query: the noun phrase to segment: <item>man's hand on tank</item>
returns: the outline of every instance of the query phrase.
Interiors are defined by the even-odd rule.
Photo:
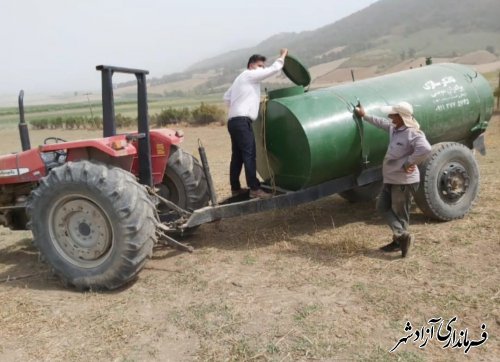
[[[286,48],[282,48],[280,51],[280,57],[284,58],[286,57],[288,53],[288,49]]]
[[[364,117],[366,113],[365,112],[364,108],[361,106],[359,107],[355,107],[354,110],[355,115],[359,117]]]

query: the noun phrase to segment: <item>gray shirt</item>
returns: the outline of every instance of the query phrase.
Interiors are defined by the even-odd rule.
[[[384,158],[383,165],[383,182],[386,184],[411,184],[420,182],[420,175],[417,167],[412,173],[407,173],[404,168],[405,165],[418,164],[424,160],[430,153],[431,147],[423,132],[416,129],[403,126],[396,129],[391,120],[374,116],[365,115],[364,120],[371,124],[388,132],[390,139],[388,149]]]

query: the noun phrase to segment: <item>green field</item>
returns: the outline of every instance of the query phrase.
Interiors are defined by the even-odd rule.
[[[79,103],[51,104],[44,105],[30,106],[25,103],[25,117],[28,123],[31,120],[35,120],[60,117],[85,116],[91,117],[90,105],[86,102]],[[163,109],[170,107],[181,108],[185,107],[192,108],[199,106],[201,102],[222,105],[222,94],[211,94],[197,97],[172,98],[149,100],[148,105],[148,110],[150,115],[158,113]],[[17,107],[7,107],[5,108],[0,108],[0,127],[13,126],[19,122],[19,113]],[[115,113],[133,117],[137,116],[137,102],[134,100],[118,100],[115,104]],[[91,105],[93,116],[102,117],[102,107],[101,102],[92,102]]]

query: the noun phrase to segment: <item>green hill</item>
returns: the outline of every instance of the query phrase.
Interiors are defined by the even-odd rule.
[[[271,59],[276,57],[280,48],[286,47],[307,66],[311,67],[343,59],[339,68],[374,67],[376,75],[387,71],[403,61],[430,56],[436,58],[455,58],[479,50],[500,55],[500,0],[380,0],[370,6],[338,21],[315,30],[296,33],[283,33],[275,35],[250,48],[235,50],[199,62],[193,65],[184,72],[151,79],[150,86],[156,86],[158,91],[166,96],[198,95],[223,91],[243,67],[251,54],[258,53],[266,55]],[[186,88],[186,84],[196,84],[193,88]],[[274,84],[268,84],[269,89],[273,89]],[[119,84],[123,87],[130,84]],[[336,10],[332,5],[332,13]]]
[[[476,50],[493,49],[500,53],[500,1],[496,0],[381,0],[368,7],[334,23],[312,31],[279,34],[267,39],[254,47],[230,52],[194,64],[189,71],[219,68],[228,69],[240,69],[251,53],[262,53],[271,57],[276,56],[280,47],[287,47],[307,65],[310,66],[376,49],[388,49],[387,58],[396,57],[399,61],[403,51],[414,56],[432,56],[436,57],[461,55]],[[341,51],[324,54],[337,47],[344,47]]]

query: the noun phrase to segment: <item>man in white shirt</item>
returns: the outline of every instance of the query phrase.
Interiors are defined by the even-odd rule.
[[[232,153],[230,167],[230,183],[233,196],[237,196],[248,191],[242,188],[239,179],[242,168],[244,164],[247,185],[250,189],[250,198],[269,198],[273,195],[267,193],[260,188],[260,183],[257,178],[256,173],[256,149],[255,140],[252,128],[252,122],[257,119],[261,97],[260,88],[261,81],[279,73],[283,67],[285,58],[288,52],[288,49],[281,49],[279,58],[269,67],[265,67],[266,57],[256,54],[250,57],[246,69],[236,78],[231,86],[226,92],[223,97],[226,104],[229,108],[228,121],[228,130],[231,136],[232,148]]]

